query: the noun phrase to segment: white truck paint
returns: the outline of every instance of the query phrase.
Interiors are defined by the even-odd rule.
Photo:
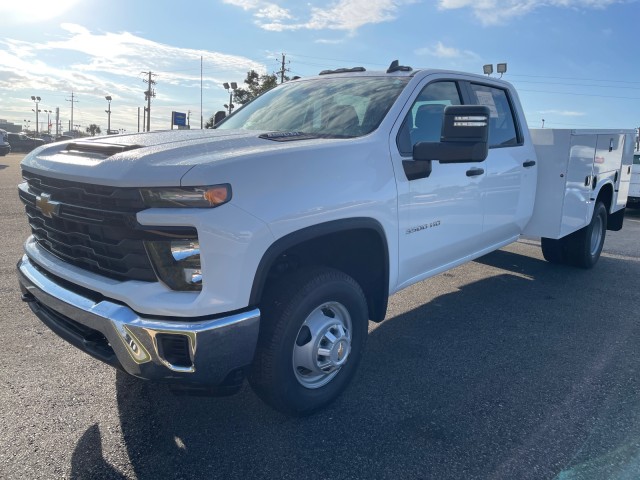
[[[631,175],[628,198],[629,205],[637,206],[640,202],[640,151],[635,151],[633,157],[633,164],[631,168]]]
[[[366,340],[367,320],[382,321],[390,294],[515,241],[523,234],[543,237],[543,254],[549,261],[591,268],[599,258],[606,229],[621,229],[630,179],[632,131],[529,130],[515,89],[505,81],[465,73],[392,67],[386,72],[342,71],[286,83],[250,103],[210,131],[173,131],[113,136],[41,146],[21,163],[26,181],[19,187],[33,231],[17,269],[24,298],[41,320],[66,340],[97,358],[142,378],[170,380],[177,389],[237,390],[246,371],[256,392],[273,407],[292,414],[307,414],[330,403],[346,387],[356,368]]]

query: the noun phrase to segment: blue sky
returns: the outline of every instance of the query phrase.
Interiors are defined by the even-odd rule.
[[[241,84],[250,68],[267,74],[278,70],[281,53],[285,54],[290,75],[309,76],[328,68],[363,66],[369,70],[383,70],[396,58],[406,65],[449,69],[481,73],[483,64],[509,63],[504,78],[517,86],[530,126],[562,128],[637,128],[640,124],[640,2],[634,0],[354,0],[316,1],[210,0],[176,1],[110,0],[106,2],[67,0],[31,0],[26,4],[4,1],[0,5],[0,119],[35,126],[32,95],[41,96],[40,109],[54,111],[59,106],[63,126],[69,126],[71,91],[79,102],[74,104],[74,123],[84,128],[94,122],[106,132],[107,120],[105,95],[113,96],[111,128],[137,132],[137,110],[144,105],[143,70],[156,72],[156,97],[152,103],[152,130],[170,128],[170,111],[191,112],[191,128],[200,128],[200,95],[205,120],[229,101],[221,83],[234,81]],[[203,85],[200,89],[200,56],[203,60]]]

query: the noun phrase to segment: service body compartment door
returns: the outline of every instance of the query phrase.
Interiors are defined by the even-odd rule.
[[[561,210],[561,218],[559,226],[559,237],[563,237],[580,229],[589,223],[591,211],[591,193],[593,188],[592,181],[594,157],[597,139],[595,135],[570,135],[570,145],[563,204]]]
[[[629,190],[630,174],[631,174],[630,167],[632,161],[633,139],[631,135],[613,131],[598,135],[598,140],[594,164],[594,175],[597,183],[601,183],[607,179],[609,179],[613,182],[615,187],[612,212],[618,210],[626,205],[627,198]]]
[[[598,135],[575,135],[573,130],[559,129],[531,129],[531,135],[535,148],[539,167],[534,212],[531,220],[524,231],[525,235],[558,239],[565,236],[585,226],[590,216],[593,166]]]

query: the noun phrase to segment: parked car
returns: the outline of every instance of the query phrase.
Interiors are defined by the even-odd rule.
[[[9,143],[8,142],[8,133],[4,130],[0,130],[0,156],[4,156],[11,152],[11,147]]]
[[[45,144],[44,140],[36,138],[30,137],[22,133],[8,133],[8,141],[11,147],[11,150],[15,152],[29,152],[34,149],[40,146]]]

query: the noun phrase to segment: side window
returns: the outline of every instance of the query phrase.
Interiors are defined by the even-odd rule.
[[[396,141],[399,151],[403,155],[411,155],[415,144],[422,141],[436,142],[440,140],[444,110],[447,105],[461,105],[461,99],[456,82],[450,81],[439,81],[426,85],[418,96],[404,120],[397,137]]]
[[[489,147],[493,147],[514,146],[519,144],[518,137],[513,114],[508,97],[505,90],[488,86],[475,84],[471,84],[470,86],[474,96],[474,102],[479,105],[484,105],[488,107],[490,111],[489,128]]]

